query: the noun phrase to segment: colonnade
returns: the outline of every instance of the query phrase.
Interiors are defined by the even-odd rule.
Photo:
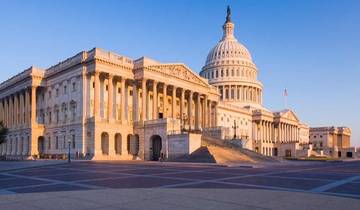
[[[224,101],[230,101],[234,100],[234,101],[238,100],[243,101],[249,101],[257,103],[262,104],[262,89],[251,86],[235,85],[218,85],[217,87],[221,96],[221,100]]]
[[[286,143],[291,142],[298,142],[299,140],[299,134],[298,127],[295,125],[284,123],[279,123],[278,127],[279,133],[278,137],[278,141]]]
[[[5,127],[9,129],[8,134],[6,138],[6,142],[0,145],[0,155],[15,155],[19,156],[24,155],[29,155],[31,143],[30,130],[26,132],[17,130],[18,129],[30,128],[32,124],[36,123],[36,86],[29,88],[23,89],[19,91],[0,99],[0,120]]]
[[[119,78],[111,74],[96,72],[88,75],[94,77],[94,114],[95,120],[102,120],[106,119],[109,121],[114,121],[114,107],[116,103],[114,103],[114,90],[118,90],[117,85],[119,81],[121,93],[119,97],[121,105],[120,109],[121,117],[121,122],[129,122],[142,123],[147,120],[155,120],[159,118],[175,118],[179,119],[183,125],[187,125],[190,130],[199,130],[205,127],[216,127],[216,110],[217,102],[210,100],[208,94],[187,89],[163,82],[150,79],[134,80],[123,77]],[[107,95],[107,103],[103,105],[102,110],[107,110],[107,116],[101,116],[101,94],[106,94],[104,89],[101,85],[102,80],[108,80]],[[132,91],[132,116],[128,116],[129,110],[129,97],[128,90],[130,87]],[[161,111],[162,115],[158,115]]]
[[[299,140],[299,133],[298,126],[286,123],[280,122],[276,127],[274,123],[274,122],[263,120],[261,120],[258,125],[258,131],[256,134],[256,140],[265,143],[274,143],[279,142],[283,143],[294,142],[298,142]]]
[[[35,121],[36,117],[36,88],[35,86],[30,89],[24,89],[18,92],[12,94],[1,99],[0,100],[0,122],[1,120],[6,128],[13,129],[23,127],[30,127],[31,123]]]

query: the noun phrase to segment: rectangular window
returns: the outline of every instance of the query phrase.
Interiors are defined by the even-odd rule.
[[[51,137],[49,135],[48,140],[48,148],[50,151],[51,147]]]
[[[59,145],[58,136],[54,137],[56,138],[56,141],[55,144],[57,150],[59,147]]]
[[[72,84],[72,90],[73,92],[76,91],[76,83],[74,81]]]
[[[68,93],[67,92],[67,86],[65,84],[64,89],[64,94]]]
[[[59,95],[59,89],[56,89],[56,97],[60,96]]]
[[[75,134],[72,134],[72,148],[75,149],[75,144],[76,146],[75,141]]]

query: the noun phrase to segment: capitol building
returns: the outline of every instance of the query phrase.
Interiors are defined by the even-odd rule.
[[[234,35],[235,25],[228,10],[221,40],[212,48],[206,58],[205,64],[198,74],[183,63],[163,63],[147,57],[133,59],[98,48],[81,52],[47,69],[31,67],[0,84],[0,119],[9,130],[5,144],[0,144],[0,155],[12,158],[52,158],[66,155],[69,148],[73,157],[85,159],[104,160],[125,159],[158,160],[161,155],[170,158],[190,154],[201,146],[201,139],[238,140],[244,148],[269,156],[296,157],[310,154],[311,147],[309,143],[310,127],[303,123],[293,110],[287,109],[274,112],[263,106],[263,85],[258,79],[258,70],[249,51]]]

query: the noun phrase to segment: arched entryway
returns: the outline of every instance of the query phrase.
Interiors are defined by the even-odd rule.
[[[127,138],[127,148],[128,154],[130,154],[134,156],[137,156],[139,152],[139,136],[140,135],[136,134],[135,135],[129,134]]]
[[[162,144],[162,140],[160,136],[159,135],[155,135],[150,138],[151,148],[151,160],[156,161],[158,161],[161,155]]]
[[[108,133],[104,132],[101,135],[101,146],[102,154],[104,155],[108,155],[109,153],[109,137]]]
[[[120,133],[116,133],[118,134],[115,134],[115,153],[119,155],[121,155],[122,145],[122,137]]]
[[[43,155],[44,154],[45,146],[45,141],[43,136],[39,136],[41,137],[38,137],[38,151],[39,155]]]

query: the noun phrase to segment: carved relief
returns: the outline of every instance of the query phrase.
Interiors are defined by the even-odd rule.
[[[182,65],[158,65],[156,66],[149,66],[149,68],[158,72],[165,74],[185,80],[199,84],[200,84],[204,86],[208,86],[207,83],[206,83],[203,81],[189,69]]]

